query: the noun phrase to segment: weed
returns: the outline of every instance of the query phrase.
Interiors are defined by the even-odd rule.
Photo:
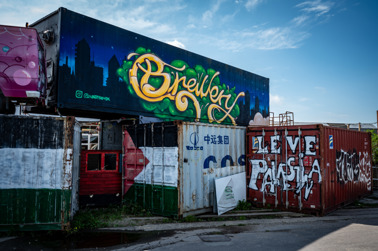
[[[101,221],[97,211],[93,210],[84,210],[79,212],[75,215],[75,216],[72,222],[71,228],[67,231],[70,233],[75,233],[82,230],[90,230],[105,226],[105,224]]]
[[[162,223],[171,223],[176,222],[172,219],[170,218],[166,218],[164,219],[163,219]]]
[[[234,210],[240,211],[245,210],[251,210],[252,206],[250,202],[248,202],[245,200],[239,200],[239,201],[236,208]]]
[[[152,214],[147,210],[136,204],[129,203],[128,205],[112,206],[105,208],[96,208],[80,210],[74,217],[71,226],[67,231],[68,234],[72,234],[84,230],[92,230],[97,228],[109,226],[108,222],[112,222],[123,218],[128,215],[141,216],[151,216]]]
[[[197,222],[198,221],[197,217],[192,215],[189,215],[181,220],[184,222]]]

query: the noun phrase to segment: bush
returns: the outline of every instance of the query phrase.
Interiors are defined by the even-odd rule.
[[[369,131],[371,134],[372,150],[372,159],[373,165],[378,165],[378,137],[377,133],[373,130],[369,130]]]

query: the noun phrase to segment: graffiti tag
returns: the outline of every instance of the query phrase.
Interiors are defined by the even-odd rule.
[[[260,175],[263,175],[262,184],[260,188],[261,192],[267,191],[272,194],[276,194],[276,187],[281,187],[283,191],[292,190],[299,195],[303,188],[304,190],[304,199],[308,200],[309,196],[316,181],[315,178],[317,173],[317,182],[321,183],[322,179],[321,174],[321,170],[319,161],[316,157],[312,162],[311,169],[307,173],[304,166],[305,158],[307,162],[308,156],[316,156],[317,140],[316,136],[304,136],[304,148],[302,153],[299,149],[300,136],[296,137],[288,136],[286,139],[289,147],[292,154],[297,154],[297,156],[292,156],[288,158],[286,162],[277,163],[271,159],[269,167],[268,158],[260,159],[250,159],[251,167],[251,177],[249,187],[254,190],[258,191],[259,189],[257,182]],[[263,148],[263,136],[257,136],[253,141],[253,145],[258,147],[256,154],[281,154],[282,149],[281,144],[281,135],[275,135],[270,137],[270,145],[264,146]],[[292,189],[292,184],[289,182],[295,182],[295,187]]]
[[[367,184],[369,190],[371,190],[371,163],[370,158],[368,152],[357,153],[356,149],[351,150],[347,152],[341,149],[340,151],[336,151],[336,161],[337,181],[341,184],[345,184],[349,182],[362,182]]]

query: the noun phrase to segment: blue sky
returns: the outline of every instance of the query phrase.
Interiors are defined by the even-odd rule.
[[[378,0],[299,1],[265,0],[216,0],[212,1],[156,0],[104,1],[100,0],[50,1],[27,1],[15,0],[0,2],[0,24],[24,26],[26,22],[32,23],[62,6],[74,11],[161,41],[169,43],[199,54],[263,76],[270,79],[270,110],[277,115],[286,111],[293,111],[297,122],[319,122],[372,123],[377,121],[378,99]]]

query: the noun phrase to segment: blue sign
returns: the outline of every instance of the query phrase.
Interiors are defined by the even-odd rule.
[[[221,144],[228,145],[229,143],[229,136],[225,135],[210,135],[206,134],[208,135],[204,136],[204,141],[208,143],[206,144]]]
[[[333,149],[333,143],[334,145],[333,139],[333,135],[329,135],[329,149]]]

